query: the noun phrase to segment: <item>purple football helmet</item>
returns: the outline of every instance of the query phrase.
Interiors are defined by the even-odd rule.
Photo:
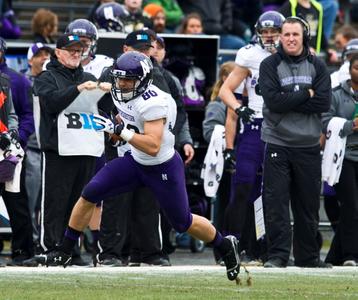
[[[123,17],[128,15],[128,13],[124,7],[118,3],[114,2],[106,3],[99,6],[96,11],[94,17],[96,24],[99,29],[104,29],[109,32],[124,32],[124,25],[122,21]]]
[[[276,40],[270,39],[272,40],[265,41],[262,36],[262,30],[266,28],[273,28],[279,31],[280,33],[285,18],[282,14],[276,11],[268,11],[264,13],[258,18],[258,19],[255,25],[255,29],[258,40],[261,46],[265,49],[271,52],[273,48],[277,48],[279,44],[279,40],[277,36]]]
[[[96,52],[98,36],[98,32],[96,26],[91,22],[85,19],[77,19],[73,21],[66,27],[65,33],[76,35],[80,37],[85,37],[90,39],[91,41],[91,45],[89,49],[82,55],[83,59],[85,59],[89,56],[95,57],[94,56]]]
[[[111,91],[112,96],[115,100],[120,101],[126,102],[131,100],[144,93],[148,86],[152,83],[153,73],[153,66],[150,58],[143,54],[139,52],[135,51],[130,51],[123,54],[118,58],[114,64],[110,73],[112,86]],[[118,86],[118,80],[121,79],[133,80],[133,86],[130,88],[122,88]]]

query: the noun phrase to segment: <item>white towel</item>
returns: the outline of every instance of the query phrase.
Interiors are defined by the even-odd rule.
[[[223,156],[223,152],[226,146],[225,139],[225,127],[222,125],[215,125],[210,141],[209,145],[204,161],[203,167],[201,171],[201,177],[204,181],[204,189],[206,197],[215,197],[223,172],[224,161]]]
[[[344,125],[347,120],[343,118],[337,117],[333,117],[328,124],[327,128],[325,150],[324,148],[322,163],[322,180],[327,182],[331,187],[339,181],[339,179],[345,153],[346,140],[347,138],[340,135],[341,130],[342,130]]]

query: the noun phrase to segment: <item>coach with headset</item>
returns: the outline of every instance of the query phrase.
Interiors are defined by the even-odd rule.
[[[266,144],[264,169],[263,204],[264,202],[266,231],[268,242],[268,259],[265,263],[264,267],[286,267],[289,259],[292,239],[290,222],[289,203],[290,198],[294,222],[293,233],[293,253],[296,266],[305,267],[332,267],[320,260],[319,254],[320,250],[316,238],[318,232],[319,214],[319,205],[321,170],[321,161],[319,139],[322,130],[321,113],[328,111],[331,100],[331,91],[330,76],[324,63],[317,57],[311,54],[309,48],[309,27],[305,20],[295,17],[287,17],[283,24],[278,51],[261,62],[259,73],[259,86],[264,100],[263,113],[262,138]]]

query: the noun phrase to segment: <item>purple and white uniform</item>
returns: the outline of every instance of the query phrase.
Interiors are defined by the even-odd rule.
[[[161,147],[159,153],[154,157],[143,152],[130,145],[131,153],[127,153],[123,156],[109,162],[106,166],[102,168],[83,190],[82,196],[87,200],[95,203],[111,196],[130,191],[140,186],[147,186],[153,191],[161,207],[166,214],[176,231],[180,232],[184,232],[188,229],[192,222],[192,218],[189,207],[185,183],[184,165],[179,155],[174,149],[174,136],[171,131],[175,123],[176,117],[176,104],[172,97],[159,89],[155,85],[150,85],[143,94],[132,100],[127,102],[122,102],[114,101],[122,120],[125,124],[126,128],[133,130],[137,133],[144,133],[144,122],[161,119],[165,119],[165,123]]]
[[[243,129],[240,135],[238,145],[236,152],[237,161],[236,162],[236,171],[234,179],[234,183],[250,183],[254,184],[257,179],[257,174],[261,167],[263,162],[264,144],[261,139],[261,126],[263,118],[262,114],[263,100],[262,96],[258,95],[256,90],[259,76],[259,68],[263,59],[272,54],[270,52],[264,49],[258,44],[251,45],[251,44],[240,49],[237,54],[235,62],[239,66],[250,70],[250,76],[247,77],[245,81],[245,85],[248,95],[248,107],[255,111],[255,119],[253,122],[243,125]]]

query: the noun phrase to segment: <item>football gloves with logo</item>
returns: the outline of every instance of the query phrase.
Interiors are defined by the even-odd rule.
[[[250,108],[245,106],[241,106],[241,107],[235,109],[235,112],[241,120],[245,123],[252,122],[254,119],[255,111]]]
[[[115,134],[119,136],[121,133],[124,127],[124,124],[122,120],[120,123],[116,123],[116,121],[111,120],[107,118],[97,114],[94,114],[93,116],[93,120],[96,124],[95,130],[98,131],[102,132],[106,132],[110,134]]]
[[[225,149],[223,153],[224,157],[224,170],[231,173],[235,172],[236,168],[236,160],[235,153],[233,149]]]

